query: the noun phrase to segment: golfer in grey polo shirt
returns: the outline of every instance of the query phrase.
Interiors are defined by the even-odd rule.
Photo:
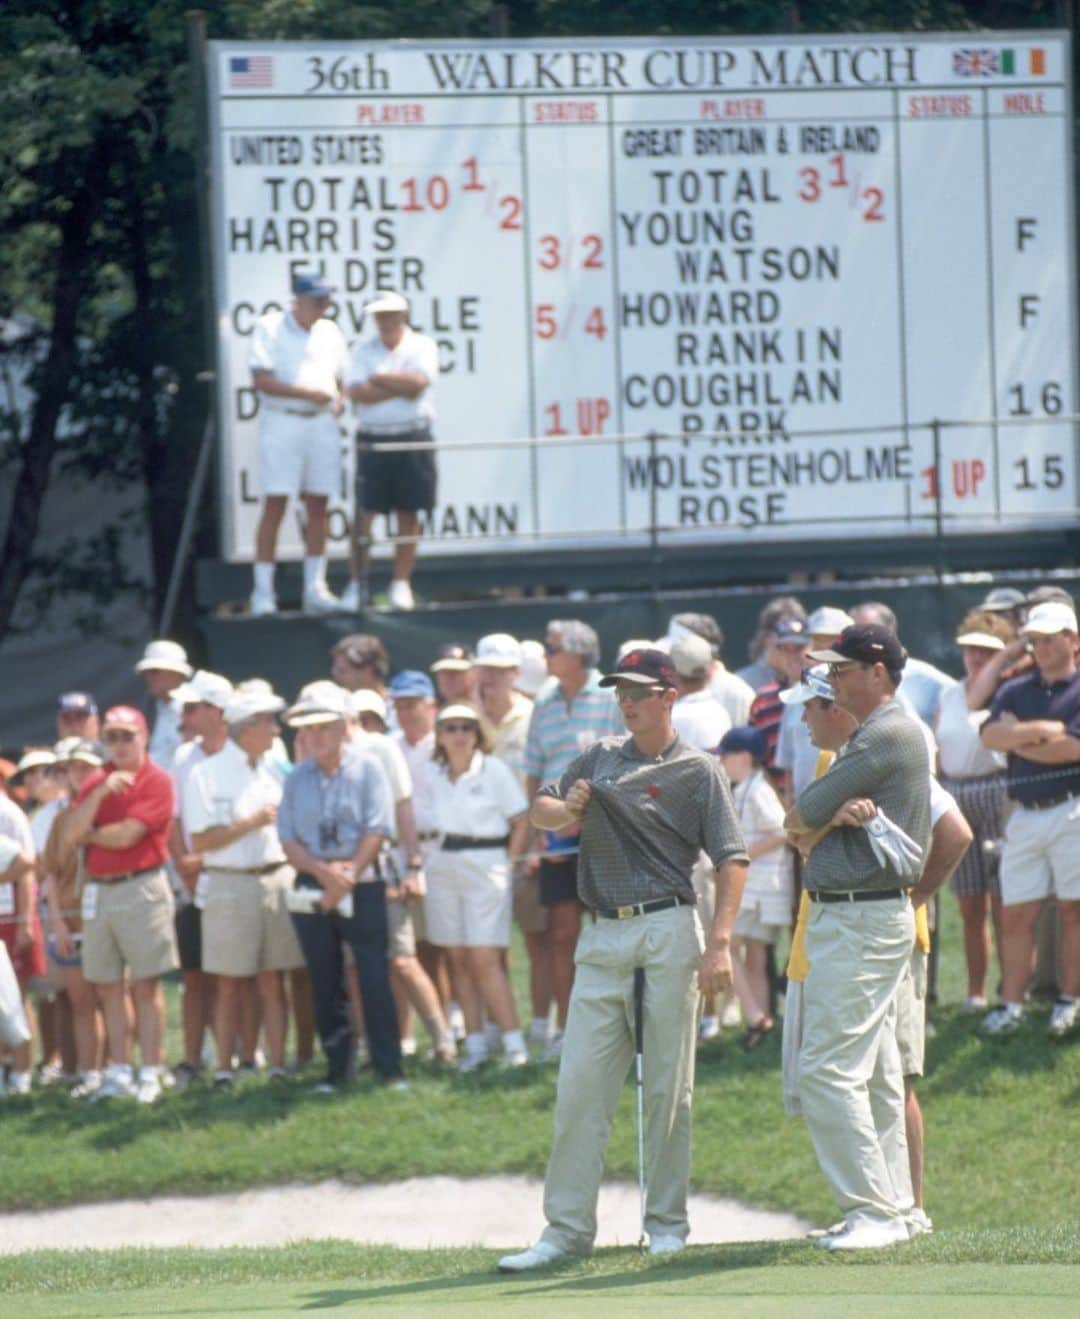
[[[813,661],[827,664],[836,700],[859,724],[830,771],[802,790],[786,824],[801,850],[812,844],[802,878],[811,903],[805,945],[810,967],[804,986],[802,1043],[799,1058],[799,1091],[803,1112],[820,1163],[844,1215],[844,1228],[818,1242],[831,1250],[872,1249],[908,1240],[913,1202],[905,1130],[903,1074],[895,1037],[896,995],[907,968],[914,940],[914,912],[907,892],[914,880],[879,862],[863,824],[877,816],[896,824],[926,856],[930,835],[928,754],[922,732],[894,697],[907,657],[895,634],[876,624],[847,627],[830,650],[809,652]]]
[[[534,802],[531,819],[538,828],[557,829],[581,820],[578,894],[595,919],[582,930],[559,1073],[552,1149],[545,1183],[544,1210],[548,1225],[534,1246],[499,1260],[500,1270],[518,1272],[591,1251],[596,1232],[596,1206],[606,1147],[617,1102],[635,1052],[633,993],[635,969],[644,968],[645,1225],[653,1255],[681,1250],[686,1241],[691,1112],[698,993],[727,989],[731,983],[730,934],[749,862],[720,761],[683,743],[670,724],[676,695],[674,667],[664,652],[642,647],[629,652],[600,684],[613,687],[629,736],[592,743]],[[689,874],[703,849],[716,867],[716,913],[706,946]]]

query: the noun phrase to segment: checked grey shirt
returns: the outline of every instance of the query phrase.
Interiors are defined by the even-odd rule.
[[[592,795],[582,823],[577,886],[582,903],[591,908],[613,908],[673,896],[695,901],[690,873],[702,849],[714,864],[748,859],[725,774],[718,759],[691,747],[677,737],[657,756],[642,756],[631,736],[602,738],[573,760],[558,780],[542,788],[540,794],[563,800],[575,781],[582,778],[592,785]]]
[[[858,727],[828,772],[802,789],[796,804],[804,822],[813,829],[827,825],[838,808],[851,798],[868,798],[927,852],[930,838],[929,793],[929,760],[925,739],[915,719],[894,699],[882,704]],[[811,851],[804,870],[804,886],[809,892],[869,890],[905,887],[891,869],[880,867],[863,828],[843,827],[831,829]]]

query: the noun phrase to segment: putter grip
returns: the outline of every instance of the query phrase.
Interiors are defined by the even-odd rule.
[[[645,982],[645,972],[641,966],[634,969],[634,982],[633,986],[634,1004],[635,1049],[638,1054],[643,1053],[643,1006]]]

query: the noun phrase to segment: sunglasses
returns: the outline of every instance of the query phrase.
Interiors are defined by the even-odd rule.
[[[828,668],[829,676],[833,678],[852,671],[857,668],[866,669],[873,668],[875,664],[882,661],[870,663],[851,660],[843,662],[833,662],[828,664]]]
[[[103,733],[103,739],[106,743],[125,742],[130,742],[135,740],[136,735],[134,731],[124,730],[110,730]]]
[[[544,642],[544,655],[551,656],[561,653],[563,648],[559,644],[551,642]]]
[[[477,727],[476,723],[472,722],[465,722],[447,721],[440,724],[440,728],[445,732],[452,734],[463,733],[474,731]]]
[[[637,685],[633,686],[616,687],[615,692],[616,700],[620,703],[628,702],[637,703],[661,692],[663,688],[656,686]]]

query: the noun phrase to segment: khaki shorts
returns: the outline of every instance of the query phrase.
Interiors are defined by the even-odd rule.
[[[82,971],[87,982],[114,983],[121,981],[127,967],[133,980],[153,979],[177,968],[179,963],[174,926],[174,902],[171,888],[164,868],[159,868],[144,875],[112,884],[96,883],[88,877],[83,896],[83,925]]]
[[[537,871],[530,874],[515,874],[513,881],[512,911],[514,919],[524,934],[544,933],[548,927],[548,909],[541,904],[539,894],[539,877]]]
[[[906,1077],[923,1075],[925,1056],[925,1003],[928,973],[928,954],[915,947],[897,992],[896,1039],[900,1055],[902,1074]]]
[[[208,973],[241,978],[251,977],[261,971],[284,971],[302,967],[305,963],[285,901],[285,894],[291,887],[296,874],[290,866],[283,866],[268,875],[244,874],[206,869],[206,894],[202,912],[202,967]]]
[[[1080,901],[1080,798],[1072,798],[1042,811],[1017,807],[1009,817],[1001,857],[1000,883],[1003,905],[1008,906],[1042,900],[1054,894],[1059,900]]]
[[[406,902],[399,899],[388,898],[386,904],[389,939],[388,954],[391,959],[416,956],[416,937],[413,914],[422,903],[416,899]]]

